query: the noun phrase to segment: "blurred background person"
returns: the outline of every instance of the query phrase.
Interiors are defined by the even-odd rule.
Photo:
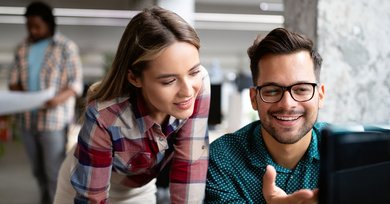
[[[22,91],[31,92],[43,90],[50,88],[55,89],[55,96],[46,102],[44,106],[38,109],[29,111],[24,113],[21,118],[21,135],[28,155],[31,162],[33,174],[36,178],[41,192],[41,203],[52,203],[55,191],[58,171],[65,155],[65,151],[67,132],[67,128],[72,121],[75,111],[75,102],[76,96],[82,94],[82,73],[81,62],[76,44],[59,33],[56,33],[56,22],[50,6],[41,2],[33,2],[27,6],[25,13],[26,27],[29,35],[17,47],[13,66],[10,73],[9,89],[15,91]]]

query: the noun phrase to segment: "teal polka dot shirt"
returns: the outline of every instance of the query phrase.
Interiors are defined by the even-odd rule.
[[[277,172],[276,185],[281,188],[288,194],[292,193],[300,189],[311,189],[318,188],[318,182],[320,166],[319,144],[321,140],[320,135],[320,130],[328,124],[324,123],[316,123],[313,128],[313,135],[311,143],[307,151],[295,169],[290,170],[279,165],[273,161],[266,149],[262,138],[260,134],[261,121],[256,121],[247,125],[234,133],[225,135],[212,142],[210,149],[209,167],[208,171],[206,187],[206,196],[205,203],[265,203],[262,193],[262,178],[265,172],[265,169],[268,164],[274,166]]]

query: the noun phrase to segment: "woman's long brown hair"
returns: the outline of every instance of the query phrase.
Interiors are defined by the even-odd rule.
[[[199,50],[200,46],[200,40],[195,30],[188,23],[175,13],[159,7],[152,7],[154,8],[144,10],[132,18],[125,30],[121,39],[112,65],[108,73],[101,82],[93,85],[88,92],[87,103],[94,100],[101,101],[106,101],[118,97],[131,95],[136,89],[132,84],[128,82],[127,76],[130,70],[136,77],[142,77],[142,71],[146,69],[149,62],[154,59],[166,48],[175,42],[186,42],[192,44]]]

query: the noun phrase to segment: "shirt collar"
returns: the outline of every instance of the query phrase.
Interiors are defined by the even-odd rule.
[[[312,162],[314,160],[320,161],[319,147],[318,143],[319,133],[316,128],[313,128],[312,133],[311,143],[310,144],[305,156],[305,160],[306,158],[308,162]]]
[[[60,42],[65,40],[65,38],[60,32],[56,32],[55,34],[44,39],[42,39],[42,41],[45,40],[49,40],[51,43],[56,44],[60,43]],[[34,41],[34,43],[30,41],[28,37],[27,36],[24,40],[24,43],[27,45],[36,43]]]
[[[168,121],[168,123],[166,127],[162,127],[158,124],[154,122],[154,121],[151,117],[149,112],[146,106],[146,102],[140,93],[137,93],[135,99],[129,101],[132,105],[132,109],[138,126],[140,130],[143,134],[148,130],[151,128],[159,128],[163,130],[161,130],[165,135],[169,135],[170,134],[176,130],[181,127],[181,126],[184,122],[184,120],[180,120],[172,116],[168,116],[170,117]]]
[[[261,125],[260,121],[259,121],[254,124],[255,126],[249,134],[249,149],[251,153],[250,155],[250,159],[253,165],[259,167],[265,168],[267,164],[270,164],[274,166],[275,163],[271,158],[268,152],[265,147],[263,139],[260,133],[260,129]]]

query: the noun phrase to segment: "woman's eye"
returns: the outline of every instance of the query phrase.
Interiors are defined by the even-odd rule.
[[[193,76],[198,75],[196,74],[200,73],[200,70],[198,70],[191,72],[190,75]]]
[[[171,80],[163,81],[162,84],[164,85],[168,85],[172,84],[175,80],[173,79]]]

